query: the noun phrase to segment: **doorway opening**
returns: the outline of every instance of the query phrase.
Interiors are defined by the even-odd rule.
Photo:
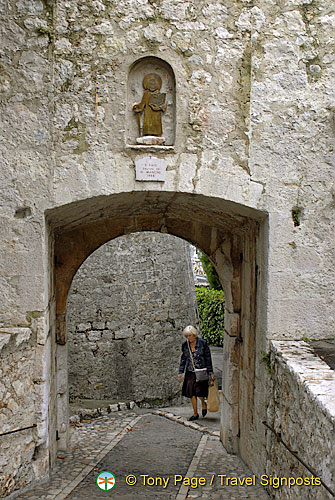
[[[125,234],[153,231],[177,236],[195,245],[207,254],[215,266],[225,291],[225,352],[221,438],[227,450],[246,455],[257,440],[262,417],[258,414],[261,395],[254,389],[257,385],[257,352],[265,348],[266,330],[267,235],[267,217],[265,213],[225,200],[202,195],[156,191],[138,191],[87,199],[53,209],[46,215],[49,226],[50,292],[50,328],[54,342],[52,346],[52,355],[55,362],[50,372],[49,424],[51,464],[57,449],[66,449],[68,436],[68,403],[66,305],[71,283],[78,269],[88,256],[107,242]]]
[[[67,301],[67,326],[69,379],[68,383],[70,405],[74,408],[107,408],[111,405],[136,406],[150,408],[181,403],[180,384],[177,377],[183,328],[190,324],[199,328],[195,288],[190,255],[190,245],[183,240],[167,234],[148,232],[124,235],[105,244],[88,257],[77,272],[72,282]]]

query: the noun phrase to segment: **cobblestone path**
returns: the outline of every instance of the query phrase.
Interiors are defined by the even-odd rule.
[[[202,436],[200,432],[183,426],[156,415],[145,416],[133,427],[133,431],[128,433],[99,463],[97,467],[100,471],[110,471],[116,476],[116,483],[114,488],[106,492],[99,492],[96,483],[97,472],[93,470],[67,498],[71,500],[81,500],[85,498],[114,498],[118,500],[126,500],[132,498],[138,500],[146,500],[150,498],[169,500],[175,499],[180,486],[173,484],[174,474],[186,475],[188,466],[192,459]],[[140,476],[147,475],[154,478],[159,477],[169,478],[167,487],[143,484],[146,478]],[[128,486],[125,479],[128,474],[136,475],[137,483],[133,486]]]
[[[170,412],[167,418],[159,414],[148,413],[143,415],[137,415],[132,412],[120,412],[86,422],[72,429],[70,452],[58,455],[56,466],[50,480],[14,497],[20,500],[90,500],[94,499],[141,500],[184,500],[188,499],[227,500],[237,500],[246,499],[265,500],[269,498],[262,486],[238,486],[222,484],[220,475],[239,478],[253,478],[252,474],[238,457],[228,454],[223,447],[216,432],[200,425],[207,420],[199,420],[200,424],[195,426],[181,417],[174,417]],[[115,475],[116,481],[115,487],[108,491],[101,491],[96,484],[97,475],[103,471],[109,471]],[[127,486],[125,477],[134,474],[137,480],[134,486]],[[186,477],[185,482],[191,482],[191,485],[183,484],[181,479]],[[145,483],[155,481],[156,485]],[[201,477],[204,484],[199,484]]]

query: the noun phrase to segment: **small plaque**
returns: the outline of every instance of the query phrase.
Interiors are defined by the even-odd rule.
[[[145,157],[135,161],[136,173],[136,181],[165,181],[166,173],[167,162],[165,160],[154,157]]]

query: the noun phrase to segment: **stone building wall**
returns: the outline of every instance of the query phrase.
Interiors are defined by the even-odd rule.
[[[44,460],[44,467],[38,460],[44,445],[40,438],[45,432],[43,426],[37,425],[36,412],[46,413],[46,409],[41,403],[41,388],[43,384],[43,375],[39,355],[40,350],[37,344],[36,332],[29,328],[0,328],[0,427],[1,431],[0,442],[0,497],[6,496],[13,488],[15,484],[22,488],[30,483],[32,479],[37,479],[44,475],[48,463]]]
[[[269,362],[269,368],[271,372],[268,397],[267,422],[281,437],[288,447],[293,451],[315,472],[314,476],[321,478],[326,485],[334,491],[335,479],[335,449],[334,445],[335,431],[335,373],[327,364],[314,354],[310,346],[303,341],[295,342],[272,341]],[[289,452],[271,431],[267,431],[267,439],[266,444],[268,456],[266,471],[268,475],[290,478],[312,478],[313,474]],[[284,484],[281,488],[270,488],[271,492],[277,500],[293,500],[302,498],[306,500],[329,500],[334,497],[321,485],[316,486],[296,484],[292,483],[290,488]]]
[[[21,472],[34,463],[35,479],[51,470],[57,449],[66,448],[68,435],[66,334],[65,321],[67,291],[73,275],[88,255],[112,238],[133,232],[154,230],[179,236],[195,244],[212,258],[225,285],[227,342],[230,364],[226,369],[231,380],[240,382],[224,386],[225,416],[222,420],[222,433],[257,474],[262,473],[267,459],[263,424],[266,373],[260,359],[270,339],[292,341],[306,336],[312,339],[330,338],[334,331],[334,90],[334,39],[335,5],[333,0],[231,0],[223,1],[145,0],[0,0],[0,15],[2,43],[0,70],[1,160],[0,253],[0,325],[4,328],[31,328],[35,317],[39,319],[34,347],[40,369],[39,385],[31,380],[30,389],[36,399],[35,414],[36,427],[34,459],[29,453],[19,472],[13,465],[9,492],[20,485]],[[128,84],[131,68],[143,57],[154,57],[168,64],[175,77],[168,103],[175,103],[173,145],[152,148],[128,143],[127,130],[137,122],[128,107],[134,104]],[[154,155],[167,162],[165,181],[138,182],[135,176],[135,161]],[[15,382],[15,370],[11,370],[11,353],[5,350],[4,371]],[[14,460],[7,448],[5,460]]]
[[[118,238],[104,245],[87,259],[78,271],[72,284],[68,300],[69,364],[69,393],[71,402],[77,399],[120,400],[134,400],[139,403],[146,402],[150,404],[167,402],[180,394],[180,384],[177,377],[181,348],[183,328],[189,324],[198,325],[195,291],[188,244],[174,236],[155,233],[136,233]]]

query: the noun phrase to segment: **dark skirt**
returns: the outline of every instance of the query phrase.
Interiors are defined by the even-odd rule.
[[[190,398],[194,396],[208,398],[208,381],[196,382],[195,373],[190,371],[186,371],[183,383],[182,390],[182,396]]]

